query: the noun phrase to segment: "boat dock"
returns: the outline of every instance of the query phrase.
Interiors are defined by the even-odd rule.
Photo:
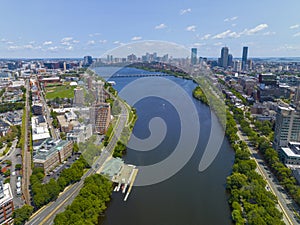
[[[109,158],[104,164],[97,172],[97,173],[106,175],[116,186],[115,185],[114,191],[116,192],[121,190],[123,194],[125,194],[124,202],[125,201],[126,201],[131,191],[136,177],[138,172],[138,170],[135,165],[125,164],[124,161],[120,158]]]

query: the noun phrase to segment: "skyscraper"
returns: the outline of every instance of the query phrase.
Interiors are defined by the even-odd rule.
[[[90,66],[93,62],[92,56],[84,56],[84,59],[83,66]]]
[[[96,104],[92,107],[90,109],[90,121],[93,127],[94,132],[100,134],[105,134],[108,128],[110,122],[111,116],[111,111],[110,104],[108,103],[99,103],[101,104]]]
[[[191,64],[193,65],[197,64],[197,48],[192,48],[191,51]]]
[[[279,106],[277,110],[275,126],[274,140],[275,148],[278,150],[282,147],[288,146],[289,142],[300,142],[300,112],[291,107],[285,107]]]
[[[221,56],[220,61],[221,65],[220,66],[224,68],[227,68],[228,66],[228,57],[229,51],[228,47],[223,47],[221,51]]]
[[[232,54],[228,54],[228,60],[227,67],[230,67],[228,66],[233,67],[233,58]]]
[[[242,70],[244,70],[244,72],[247,68],[247,65],[246,67],[247,63],[247,59],[248,51],[248,47],[243,47],[242,60]]]

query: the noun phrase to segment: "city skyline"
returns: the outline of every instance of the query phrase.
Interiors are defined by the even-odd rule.
[[[78,1],[72,1],[72,4],[55,0],[48,4],[32,0],[25,2],[8,1],[6,0],[1,2],[3,8],[12,10],[4,10],[0,23],[2,30],[0,37],[0,58],[6,58],[21,57],[25,58],[48,57],[81,57],[85,55],[91,55],[95,57],[102,57],[109,50],[128,43],[146,40],[156,40],[176,43],[188,49],[198,47],[198,56],[209,57],[218,57],[221,46],[228,46],[234,56],[242,56],[242,46],[249,46],[251,53],[248,57],[260,57],[279,56],[294,57],[300,55],[300,15],[296,12],[300,5],[299,1],[293,0],[291,4],[283,4],[269,0],[262,2],[254,1],[245,8],[244,2],[219,2],[217,7],[213,4],[202,1],[195,1],[175,2],[171,5],[166,2],[159,2],[155,0],[150,2],[109,2],[89,1],[89,4],[82,4]],[[281,14],[280,18],[276,16],[279,9]]]

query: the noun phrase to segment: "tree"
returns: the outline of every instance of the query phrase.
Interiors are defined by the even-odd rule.
[[[15,170],[21,170],[22,169],[22,165],[20,164],[16,164],[15,166]]]
[[[33,211],[33,207],[28,205],[24,205],[24,206],[18,209],[14,210],[13,214],[14,222],[15,225],[21,225],[25,224],[25,223],[29,218],[31,215]]]
[[[238,173],[234,172],[231,176],[227,177],[227,188],[230,189],[238,189],[242,187],[247,184],[247,177],[243,174]]]
[[[77,143],[75,142],[73,145],[73,153],[78,153],[79,151],[79,147]]]

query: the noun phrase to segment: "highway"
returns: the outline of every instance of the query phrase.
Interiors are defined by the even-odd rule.
[[[24,147],[22,152],[23,156],[23,163],[22,167],[23,171],[22,182],[22,191],[24,199],[26,203],[26,204],[31,205],[30,192],[29,193],[30,177],[32,172],[31,169],[31,153],[28,148],[29,142],[30,128],[30,114],[29,97],[29,93],[30,87],[29,80],[26,80],[26,93],[25,114],[25,126],[24,143]]]
[[[248,137],[243,135],[241,131],[239,130],[237,134],[238,134],[239,138],[247,143],[251,154],[251,158],[255,160],[257,164],[257,172],[266,180],[269,190],[277,197],[278,201],[279,209],[283,214],[283,219],[285,223],[290,225],[299,224],[297,217],[294,215],[294,211],[300,212],[299,211],[299,209],[295,202],[292,199],[286,192],[274,175],[270,172],[264,161],[264,160],[257,150],[256,150],[251,146],[249,146],[249,142]]]
[[[71,204],[74,199],[78,194],[83,185],[85,178],[91,175],[96,173],[97,169],[101,167],[108,157],[112,155],[114,147],[119,139],[128,119],[128,112],[126,106],[121,102],[121,113],[119,117],[119,120],[115,127],[113,136],[107,146],[102,152],[91,168],[85,173],[80,181],[74,184],[70,187],[67,187],[64,192],[60,194],[56,201],[50,203],[35,214],[31,218],[26,224],[31,225],[39,225],[46,224],[44,225],[53,224],[54,219],[57,214],[64,211],[66,207]]]

